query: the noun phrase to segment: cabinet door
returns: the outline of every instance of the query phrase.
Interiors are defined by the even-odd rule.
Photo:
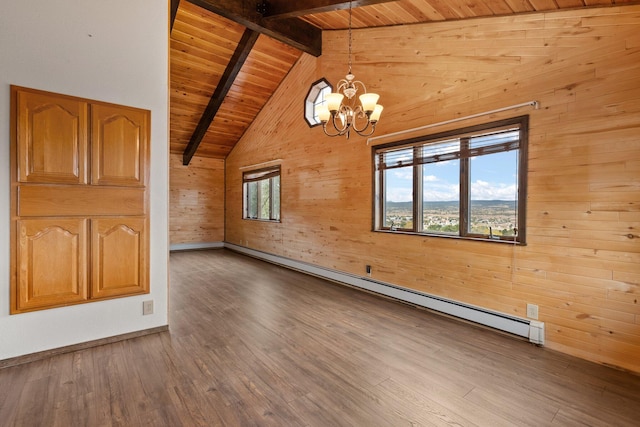
[[[124,107],[99,104],[92,104],[91,110],[92,136],[92,183],[99,185],[145,186],[148,145],[149,125],[149,111]]]
[[[66,305],[87,300],[87,224],[85,219],[56,219],[26,219],[17,221],[17,229],[19,235],[17,253],[17,280],[18,284],[17,301],[17,310],[25,310]]]
[[[91,224],[92,240],[92,271],[91,298],[106,298],[148,292],[148,287],[147,267],[148,263],[148,239],[147,224],[145,218],[101,218],[92,220]]]
[[[74,184],[83,184],[87,182],[86,171],[87,129],[87,103],[82,101],[65,97],[37,92],[17,91],[18,122],[17,126],[18,178],[19,182],[40,182]]]

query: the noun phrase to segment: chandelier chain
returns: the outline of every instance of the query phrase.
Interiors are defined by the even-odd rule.
[[[348,37],[348,66],[349,74],[352,74],[352,1],[350,0],[349,3],[349,14]]]

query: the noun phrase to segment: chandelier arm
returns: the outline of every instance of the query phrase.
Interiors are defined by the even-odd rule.
[[[366,126],[364,130],[362,131],[358,131],[358,130],[354,128],[354,129],[358,135],[365,137],[371,136],[375,131],[376,122],[371,122],[371,129],[367,134],[363,133],[363,131],[366,130]]]
[[[352,82],[353,86],[355,87],[356,84],[360,84],[361,85],[364,92],[365,93],[367,93],[367,90],[365,85],[362,81],[356,80]]]
[[[356,122],[354,121],[351,127],[359,134],[360,134],[368,129],[370,125],[371,124],[369,120],[367,120],[362,128],[358,128],[356,125]]]
[[[336,114],[332,114],[332,122],[333,126],[339,133],[339,135],[343,135],[347,131],[351,124],[351,121],[348,119],[349,115],[347,108],[341,107]],[[344,121],[342,125],[338,127],[337,118],[339,114],[344,114]]]
[[[368,115],[364,112],[361,106],[357,106],[355,110],[354,111],[353,117],[352,124],[353,129],[359,134],[367,129],[371,123],[371,122]],[[364,119],[366,120],[364,126],[365,127],[359,128],[357,126],[357,119]]]
[[[351,125],[350,121],[346,119],[349,114],[347,109],[343,105],[336,113],[332,113],[330,121],[333,128],[336,132],[331,134],[328,130],[328,122],[323,122],[323,130],[326,135],[332,137],[339,136],[348,135],[349,129]],[[340,126],[338,125],[337,118],[339,114],[343,114],[345,118],[345,122]]]
[[[326,135],[330,137],[342,136],[344,133],[337,132],[335,133],[329,133],[327,130],[327,123],[329,122],[323,122],[323,130]]]

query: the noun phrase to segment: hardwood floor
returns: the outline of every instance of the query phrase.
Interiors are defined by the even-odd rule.
[[[453,426],[638,426],[640,422],[640,376],[604,367],[531,345],[525,341],[279,267],[226,250],[171,253],[170,331],[79,351],[0,370],[0,426]]]

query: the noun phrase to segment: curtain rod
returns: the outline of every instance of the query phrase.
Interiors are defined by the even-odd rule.
[[[473,118],[509,110],[527,106],[532,106],[536,109],[539,109],[539,102],[536,100],[510,106],[479,113],[463,117],[456,118],[436,123],[426,125],[410,129],[400,131],[375,137],[368,138],[367,145],[376,140],[387,138],[421,130],[439,126]]]
[[[282,163],[282,159],[276,159],[268,161],[267,161],[251,165],[240,166],[239,168],[240,170],[249,169],[254,169],[259,167],[263,167],[270,166],[275,164]]]

